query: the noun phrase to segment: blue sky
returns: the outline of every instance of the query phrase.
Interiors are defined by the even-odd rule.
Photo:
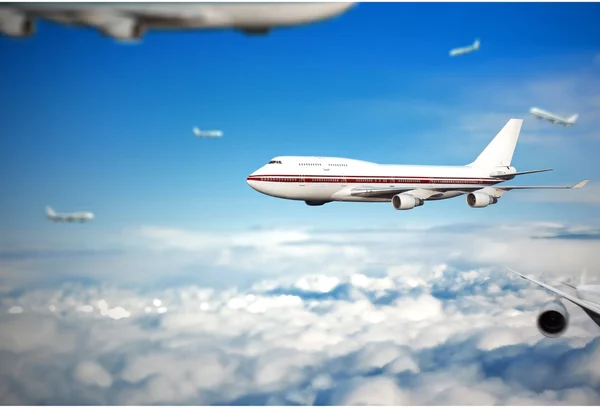
[[[0,108],[4,115],[0,125],[0,402],[6,405],[288,404],[377,405],[598,405],[600,373],[598,327],[576,305],[566,304],[571,324],[562,338],[544,339],[534,322],[550,294],[506,272],[505,267],[575,284],[583,267],[590,281],[598,278],[600,142],[600,5],[591,3],[425,3],[421,4],[362,4],[331,21],[251,39],[236,32],[149,33],[140,45],[120,45],[93,31],[40,22],[37,35],[27,40],[0,38]],[[279,154],[341,156],[387,163],[462,165],[471,162],[512,116],[525,119],[513,163],[520,170],[554,167],[555,171],[513,180],[511,184],[563,184],[591,178],[589,185],[578,191],[507,193],[495,207],[469,209],[463,197],[424,205],[412,211],[394,211],[390,204],[331,203],[320,208],[261,195],[246,185],[246,176]],[[98,218],[84,225],[49,223],[43,212],[48,203],[58,211],[93,210]],[[567,129],[531,118],[526,111],[533,105],[561,114],[580,113],[578,125]],[[480,37],[480,51],[450,59],[448,50],[471,43]],[[194,137],[192,127],[224,130],[223,139],[205,140]]]
[[[555,173],[523,178],[521,184],[568,183],[597,176],[600,168],[592,152],[600,140],[579,135],[598,121],[581,111],[581,126],[566,130],[535,123],[526,111],[533,104],[566,114],[599,96],[585,95],[585,102],[566,97],[559,85],[585,76],[596,82],[588,89],[597,90],[600,72],[593,59],[600,50],[600,28],[594,18],[600,9],[597,4],[364,4],[332,21],[306,27],[273,32],[268,38],[249,38],[234,32],[150,33],[139,46],[121,46],[93,31],[40,22],[37,36],[24,41],[0,38],[3,66],[1,107],[7,119],[0,123],[3,198],[0,202],[0,225],[22,235],[52,234],[58,227],[45,221],[42,208],[49,203],[59,211],[93,210],[98,218],[85,229],[98,230],[150,224],[215,228],[262,225],[301,225],[326,222],[338,225],[352,223],[400,223],[410,220],[484,219],[571,218],[584,223],[596,209],[580,205],[525,203],[513,193],[496,207],[472,211],[462,198],[421,207],[417,211],[397,213],[386,204],[335,204],[317,208],[262,196],[246,186],[245,177],[276,155],[318,155],[341,156],[391,163],[460,164],[470,162],[513,114],[527,119],[513,163],[520,169],[555,167]],[[526,144],[528,126],[570,141],[566,146]],[[458,58],[447,57],[449,48],[470,44],[476,36],[483,42],[480,52]],[[220,140],[199,140],[190,132],[193,126],[224,129],[225,137]],[[523,87],[537,80],[539,87],[524,97]],[[568,83],[571,92],[581,84]],[[464,129],[474,123],[482,129]]]

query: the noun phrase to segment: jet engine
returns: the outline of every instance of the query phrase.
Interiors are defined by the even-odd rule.
[[[240,31],[249,36],[264,36],[269,34],[272,28],[268,27],[253,27],[251,28],[241,28]]]
[[[142,24],[132,19],[122,19],[111,24],[108,24],[101,27],[100,30],[103,34],[117,40],[138,40],[142,38],[145,34],[145,30]]]
[[[498,198],[493,197],[487,194],[480,192],[474,192],[467,195],[466,201],[469,206],[473,208],[481,208],[486,207],[491,204],[495,204],[498,202]]]
[[[393,207],[397,210],[409,210],[415,207],[423,205],[423,200],[415,197],[409,194],[399,194],[392,197],[392,203]]]
[[[568,327],[569,315],[564,305],[560,302],[552,303],[546,306],[538,316],[537,321],[537,326],[539,330],[544,336],[552,338],[562,335]]]
[[[31,36],[35,31],[35,26],[34,21],[26,16],[25,14],[16,12],[11,10],[0,10],[0,32],[6,35],[17,37],[24,37]]]
[[[309,206],[321,206],[329,202],[330,201],[305,201],[305,203]]]

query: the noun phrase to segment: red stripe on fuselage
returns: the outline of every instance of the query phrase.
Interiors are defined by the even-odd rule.
[[[486,185],[495,184],[505,181],[492,178],[445,177],[429,177],[407,176],[367,176],[313,175],[308,176],[296,175],[261,175],[259,176],[249,176],[246,180],[251,181],[282,183],[354,183],[387,184],[464,184]]]
[[[258,177],[302,177],[325,178],[331,177],[340,178],[344,177],[347,178],[399,178],[408,179],[412,178],[423,179],[425,178],[430,179],[449,179],[472,180],[498,180],[494,178],[474,177],[457,177],[421,176],[392,176],[360,175],[333,175],[325,174],[321,175],[311,174],[304,175],[290,174],[262,174],[260,175],[251,175],[247,178],[250,180],[254,179]]]

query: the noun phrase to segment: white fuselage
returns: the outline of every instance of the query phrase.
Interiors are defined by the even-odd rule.
[[[341,14],[350,8],[355,3],[279,3],[228,3],[220,3],[201,2],[197,3],[94,3],[89,4],[73,3],[7,3],[1,8],[19,16],[22,12],[31,17],[40,17],[63,23],[91,25],[96,26],[117,23],[124,18],[144,21],[144,25],[149,29],[216,28],[268,28],[299,25],[325,20]]]
[[[223,136],[223,132],[219,130],[208,130],[204,131],[194,127],[193,131],[196,136],[204,138],[219,138]]]
[[[248,184],[255,190],[267,195],[279,198],[312,202],[348,201],[359,202],[390,202],[391,198],[353,196],[350,191],[355,188],[407,187],[413,189],[434,189],[444,187],[459,189],[466,186],[483,188],[504,181],[489,177],[492,170],[465,166],[443,166],[397,165],[380,164],[352,159],[328,157],[282,156],[276,158],[250,175],[247,179]],[[437,194],[428,200],[438,200],[456,197],[465,193],[458,191],[450,191]],[[517,169],[502,167],[506,173],[514,173]]]
[[[48,219],[59,222],[82,222],[89,221],[94,219],[94,214],[90,212],[77,212],[79,213],[61,214],[54,214],[56,213],[47,214]]]
[[[550,121],[550,122],[555,123],[566,125],[572,125],[575,121],[568,118],[561,117],[554,114],[535,107],[530,109],[530,113],[538,118]]]
[[[469,53],[475,51],[479,49],[479,43],[477,40],[473,45],[464,47],[455,48],[450,51],[450,56],[456,56]]]

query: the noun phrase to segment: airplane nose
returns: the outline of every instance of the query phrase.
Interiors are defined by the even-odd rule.
[[[247,177],[247,184],[252,188],[258,191],[256,187],[257,187],[257,182],[253,177],[253,175],[251,175]]]
[[[264,184],[261,180],[262,173],[260,169],[259,169],[247,177],[247,183],[251,188],[260,193],[265,193],[265,188]]]

